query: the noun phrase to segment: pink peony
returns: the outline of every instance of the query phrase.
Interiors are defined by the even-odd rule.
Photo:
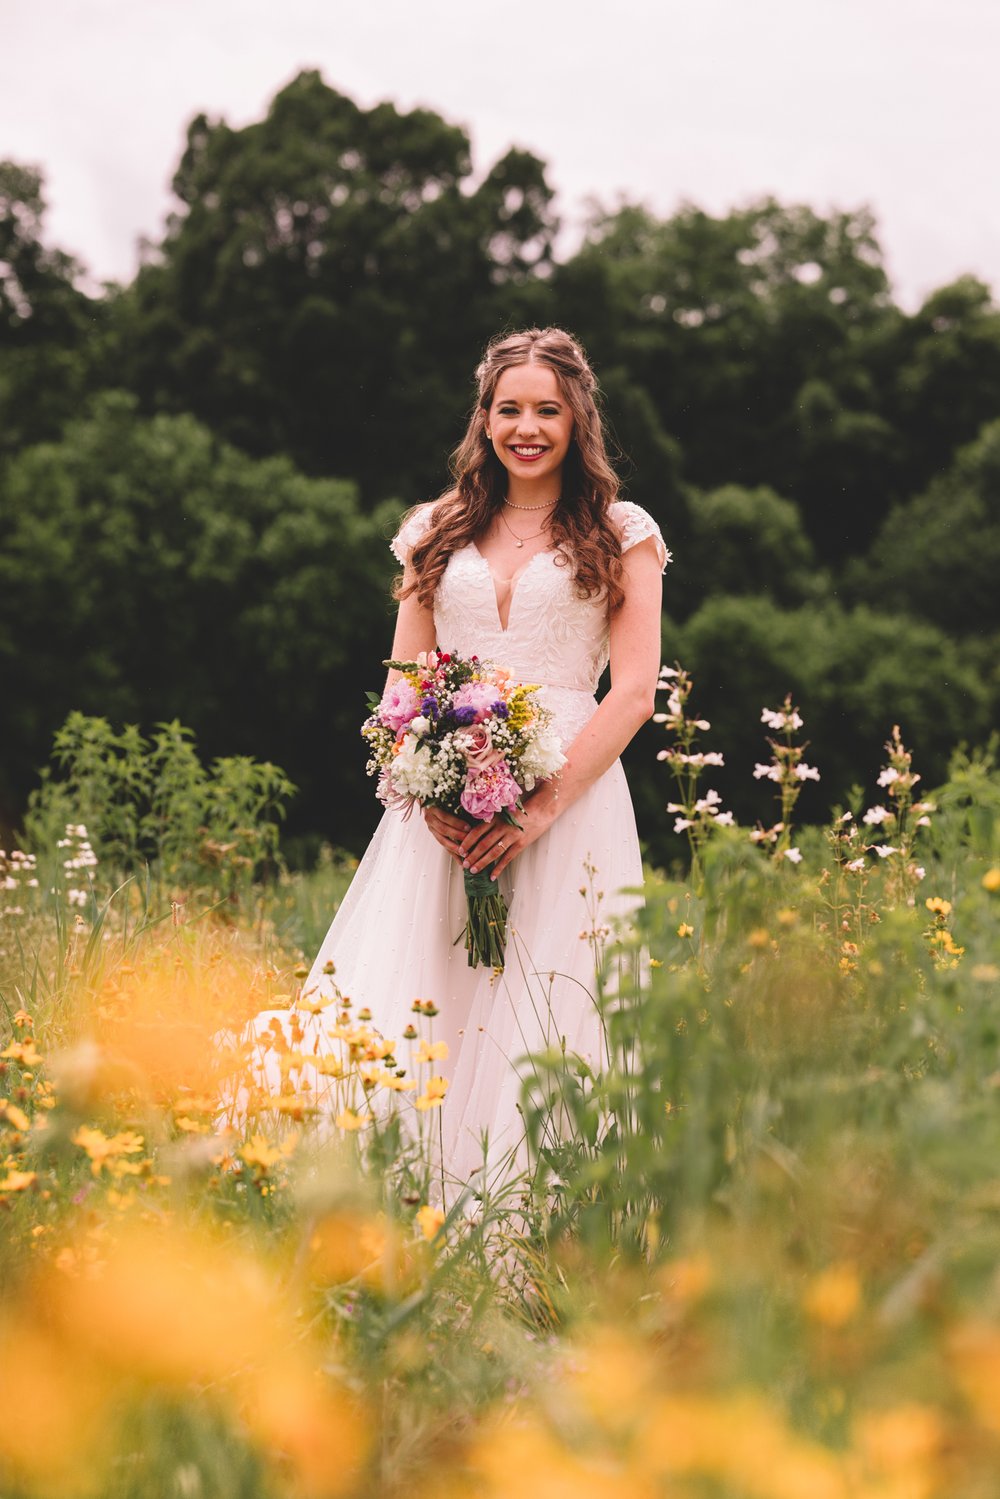
[[[494,748],[490,728],[484,724],[479,724],[456,731],[454,737],[455,742],[463,755],[468,766],[475,769],[485,769],[494,764],[502,758],[502,752]]]
[[[462,807],[477,821],[487,821],[498,813],[501,809],[515,806],[520,796],[520,790],[509,769],[505,760],[501,759],[486,768],[470,768],[460,799]]]
[[[452,705],[453,711],[471,707],[475,714],[475,721],[480,722],[490,715],[494,705],[498,700],[502,700],[502,695],[495,684],[481,681],[472,681],[461,686],[454,694]]]
[[[420,711],[420,701],[413,687],[404,679],[400,679],[385,690],[379,708],[379,716],[397,735]]]

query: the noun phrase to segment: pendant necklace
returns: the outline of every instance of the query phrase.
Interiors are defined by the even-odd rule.
[[[506,520],[501,509],[498,513],[503,524],[515,540],[516,547],[519,549],[523,548],[525,541],[534,539],[545,534],[548,529],[548,526],[543,527],[539,532],[531,534],[523,538],[519,537]],[[513,508],[539,509],[544,507],[515,507]]]

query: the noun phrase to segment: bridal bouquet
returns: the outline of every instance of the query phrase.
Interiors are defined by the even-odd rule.
[[[371,751],[367,772],[378,776],[377,795],[385,806],[399,808],[408,816],[415,805],[439,807],[474,824],[498,817],[519,828],[514,812],[538,781],[553,776],[566,762],[548,710],[536,700],[537,686],[512,683],[507,671],[439,650],[419,653],[415,661],[390,661],[383,663],[402,674],[380,697],[369,693],[370,715],[361,729]],[[468,913],[464,934],[470,967],[485,963],[502,970],[507,906],[488,869],[464,874]]]

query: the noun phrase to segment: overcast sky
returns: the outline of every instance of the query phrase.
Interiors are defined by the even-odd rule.
[[[0,0],[0,154],[44,168],[50,205],[47,238],[78,255],[97,277],[130,278],[139,236],[160,234],[187,122],[200,110],[238,125],[259,117],[276,90],[303,67],[319,67],[326,81],[366,106],[387,98],[402,106],[425,105],[469,129],[478,172],[514,143],[545,159],[564,219],[578,223],[588,194],[612,203],[621,193],[668,214],[685,197],[716,213],[766,193],[824,208],[872,205],[898,298],[913,307],[928,290],[969,270],[1000,291],[1000,0],[613,0],[154,0]]]

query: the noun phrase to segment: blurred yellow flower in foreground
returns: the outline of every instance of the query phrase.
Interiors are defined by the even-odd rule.
[[[861,1288],[856,1269],[850,1262],[830,1266],[811,1279],[803,1296],[803,1307],[808,1317],[824,1326],[836,1329],[842,1327],[853,1318],[859,1308],[861,1300]]]
[[[0,1099],[0,1119],[4,1119],[17,1131],[28,1131],[31,1126],[29,1118],[19,1106],[6,1099]]]
[[[33,1171],[20,1171],[10,1166],[6,1178],[0,1179],[0,1195],[22,1191],[31,1187],[37,1180],[37,1174]]]
[[[425,1239],[433,1240],[441,1226],[444,1224],[446,1215],[440,1208],[429,1205],[421,1206],[416,1215],[416,1221]]]
[[[145,1147],[143,1137],[135,1131],[123,1131],[111,1136],[106,1135],[100,1130],[90,1126],[82,1125],[72,1135],[72,1142],[85,1151],[91,1161],[91,1170],[93,1175],[97,1176],[106,1165],[114,1174],[122,1169],[121,1156],[141,1153]]]
[[[993,866],[983,876],[981,881],[982,887],[990,893],[996,893],[1000,892],[1000,866]]]

